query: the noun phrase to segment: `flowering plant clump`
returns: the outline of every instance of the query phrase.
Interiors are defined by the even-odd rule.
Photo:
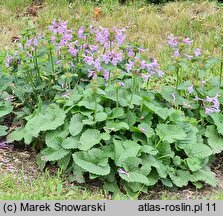
[[[221,108],[222,104],[222,89],[219,80],[206,82],[202,73],[204,63],[210,61],[199,48],[192,50],[192,42],[189,38],[179,39],[171,34],[168,41],[172,54],[169,70],[176,71],[177,79],[173,85],[164,85],[157,90],[151,88],[152,84],[168,75],[168,70],[164,73],[156,59],[146,58],[146,50],[134,44],[126,44],[125,29],[96,27],[81,27],[76,31],[69,28],[67,22],[55,20],[45,34],[40,34],[33,28],[23,32],[16,51],[6,55],[2,69],[3,77],[11,77],[10,90],[14,97],[12,102],[22,104],[22,109],[15,108],[14,112],[18,119],[22,119],[23,124],[7,135],[7,142],[23,141],[27,144],[31,144],[40,150],[37,160],[40,167],[44,168],[48,162],[54,161],[62,169],[70,172],[73,180],[82,183],[88,178],[102,180],[106,191],[117,193],[121,191],[133,196],[141,192],[146,192],[148,188],[159,182],[168,187],[181,187],[191,183],[200,188],[204,182],[210,185],[216,185],[214,174],[209,168],[211,156],[223,150],[223,129]],[[193,68],[189,76],[194,76],[195,82],[188,81],[184,73],[189,67]]]

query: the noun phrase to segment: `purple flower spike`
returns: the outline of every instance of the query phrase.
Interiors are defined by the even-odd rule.
[[[210,114],[215,112],[219,112],[221,111],[220,108],[220,103],[218,99],[219,95],[219,93],[217,93],[215,97],[211,97],[207,96],[206,97],[205,99],[200,98],[197,96],[196,95],[194,100],[200,101],[199,100],[203,102],[203,105],[205,109],[205,113],[208,115],[210,115]]]
[[[114,28],[114,32],[116,33],[115,38],[119,46],[121,46],[124,42],[126,38],[126,35],[122,34],[125,32],[125,29],[120,29]]]
[[[96,69],[97,72],[100,72],[102,69],[100,61],[100,58],[99,58],[95,59],[95,60],[93,64]]]
[[[201,87],[203,88],[206,82],[207,81],[203,80],[201,82]]]
[[[93,65],[94,63],[94,57],[93,56],[89,56],[83,55],[84,59],[85,60],[83,61],[89,65]]]
[[[196,48],[194,52],[195,57],[197,57],[201,55],[201,50],[198,48]]]
[[[151,77],[153,75],[149,74],[141,74],[141,76],[144,80],[145,82],[149,82],[148,81]]]
[[[74,57],[76,57],[78,52],[77,49],[73,48],[71,45],[67,45],[69,46],[68,52]]]
[[[193,41],[188,38],[184,38],[182,41],[183,43],[187,45],[191,45]]]
[[[179,49],[177,49],[174,53],[174,57],[179,57],[180,56]]]
[[[206,99],[204,101],[205,113],[208,115],[214,112],[220,112],[220,104],[218,99],[219,95],[218,92],[215,97],[212,97],[206,96]]]
[[[191,86],[187,88],[187,89],[189,93],[190,94],[194,92],[194,89],[192,84]]]
[[[78,30],[77,35],[78,33],[78,38],[82,39],[86,39],[86,36],[84,35],[83,34],[85,30],[85,29],[82,25]]]
[[[177,47],[179,42],[178,38],[176,36],[175,38],[173,34],[172,34],[168,36],[168,40],[169,38],[168,43],[170,46],[170,47],[174,48],[172,47]]]
[[[108,81],[109,77],[109,72],[106,70],[104,70],[103,75],[105,81]]]
[[[89,79],[91,76],[94,80],[95,78],[96,80],[97,76],[96,72],[92,70],[88,70],[88,75]]]
[[[124,83],[120,81],[119,83],[118,81],[119,86],[124,87],[126,85]]]
[[[130,72],[134,66],[135,64],[133,61],[129,60],[128,59],[128,64],[126,64],[126,68],[127,72]]]
[[[32,41],[32,42],[34,46],[38,46],[38,39],[36,38],[35,37]]]
[[[13,60],[13,57],[12,56],[8,56],[5,63],[5,66],[8,68]]]
[[[120,168],[117,170],[119,174],[123,174],[128,176],[129,178],[129,174],[124,170]]]
[[[132,48],[127,48],[127,56],[130,57],[134,57],[135,54]]]

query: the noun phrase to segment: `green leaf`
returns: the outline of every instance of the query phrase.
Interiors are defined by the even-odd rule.
[[[56,161],[61,159],[70,153],[70,150],[62,149],[64,148],[56,149],[51,148],[47,148],[43,150],[42,149],[41,155],[42,153],[41,159],[45,161]]]
[[[126,112],[124,116],[124,118],[120,119],[127,124],[129,128],[130,127],[132,126],[136,123],[137,119],[136,114],[134,112],[128,111],[130,112]]]
[[[73,137],[68,137],[62,142],[61,146],[65,149],[75,149],[79,148],[80,144],[79,139],[81,137],[76,136],[76,137],[71,136]]]
[[[33,138],[31,134],[28,132],[27,132],[26,128],[25,128],[19,127],[21,128],[18,128],[7,136],[7,142],[10,143],[14,142],[15,141],[21,141],[24,137],[24,140],[26,144],[30,144],[32,142],[32,138]]]
[[[91,148],[95,145],[100,143],[101,137],[100,131],[95,129],[87,129],[87,130],[83,132],[80,138],[80,143],[81,145],[79,147],[80,150],[85,150],[85,151],[90,149]]]
[[[72,153],[71,155],[71,151],[70,153],[61,159],[59,160],[58,161],[59,168],[65,171],[66,170],[67,170],[69,164],[71,159]]]
[[[104,128],[105,130],[114,131],[124,130],[128,130],[129,128],[128,124],[124,122],[116,122],[112,121],[108,121],[107,120],[106,125]]]
[[[215,179],[215,174],[208,168],[204,169],[203,169],[196,172],[191,175],[191,179],[189,179],[193,182],[201,181],[206,183],[214,187],[217,185],[216,178]]]
[[[96,113],[95,118],[96,121],[99,122],[105,121],[107,118],[107,114],[104,112],[98,112],[100,113]]]
[[[186,104],[184,105],[188,104],[188,101],[184,98],[178,94],[178,93],[174,87],[166,86],[162,86],[161,91],[160,93],[165,100],[172,104],[177,105],[181,105]]]
[[[55,104],[49,104],[46,109],[41,111],[41,113],[40,113],[29,120],[25,126],[26,132],[30,134],[30,135],[34,137],[38,137],[39,133],[42,131],[54,130],[56,129],[63,124],[66,116],[63,110],[62,110]]]
[[[84,183],[85,181],[83,174],[84,176],[84,170],[76,164],[74,162],[72,166],[73,170],[72,168],[73,172],[72,181],[75,181],[79,183]]]
[[[194,172],[200,170],[202,167],[202,161],[196,158],[187,158],[186,161],[188,165],[188,166],[192,172]]]
[[[103,187],[103,188],[107,193],[109,192],[116,193],[114,192],[119,191],[119,187],[118,186],[115,182],[111,182],[105,181]]]
[[[189,181],[191,180],[191,173],[190,175],[189,171],[181,170],[177,170],[174,172],[169,172],[169,175],[174,184],[178,187],[180,187],[187,186]]]
[[[98,175],[102,176],[107,175],[110,173],[110,167],[108,163],[108,157],[104,155],[102,150],[98,149],[92,149],[85,152],[77,152],[73,154],[73,158],[75,163],[83,169],[88,172]]]
[[[158,152],[155,148],[148,145],[144,145],[143,147],[142,145],[141,152],[142,152],[146,153],[150,155],[157,155]]]
[[[142,133],[144,133],[146,135],[147,139],[149,139],[155,134],[152,128],[150,127],[152,126],[146,123],[142,123],[138,125],[138,127]]]
[[[5,126],[0,125],[0,137],[3,136],[7,135],[7,129],[9,129]]]
[[[218,132],[222,135],[223,135],[223,114],[221,113],[215,113],[217,112],[213,113],[210,115],[212,118],[214,122],[217,127]]]
[[[131,157],[136,157],[141,148],[141,146],[137,143],[131,140],[122,141],[120,140],[113,139],[114,144],[115,148],[115,164],[118,166],[122,167],[123,162],[128,158]]]
[[[101,133],[101,138],[102,140],[106,140],[106,141],[110,139],[110,137],[111,137],[109,133],[105,132],[103,133]]]
[[[155,148],[157,149],[159,153],[158,156],[162,158],[162,157],[167,158],[172,158],[174,157],[174,153],[171,148],[170,144],[166,142],[162,142]]]
[[[70,134],[73,136],[76,136],[77,135],[82,131],[84,124],[82,121],[83,120],[83,116],[80,114],[75,114],[77,115],[73,115],[73,117],[71,119],[69,127]]]
[[[149,184],[148,178],[144,175],[136,172],[128,172],[127,174],[123,174],[119,173],[119,176],[124,180],[128,182],[134,182],[141,183],[146,185],[150,185]]]
[[[158,103],[152,102],[144,101],[144,106],[148,108],[151,111],[156,114],[164,120],[166,120],[166,119],[169,115],[170,114],[170,110],[169,109],[165,107],[166,108],[162,108]]]
[[[53,148],[55,149],[59,149],[61,145],[61,144],[67,136],[68,136],[69,132],[67,124],[64,125],[56,130],[51,131],[47,131],[46,133],[45,140],[47,147]]]
[[[108,116],[108,119],[114,119],[118,118],[123,117],[124,113],[124,110],[122,108],[116,107],[117,108],[113,108],[112,111],[111,115]]]
[[[159,124],[158,123],[156,130],[157,135],[159,136],[161,140],[166,141],[169,143],[172,143],[176,141],[177,140],[182,140],[186,138],[186,134],[182,128],[178,125]]]
[[[210,125],[212,126],[208,126],[206,130],[205,135],[208,139],[208,145],[211,147],[213,155],[214,154],[219,153],[223,151],[223,137],[219,135],[218,134],[219,131],[217,131],[214,125]]]
[[[144,158],[143,164],[147,163],[148,164],[152,167],[155,167],[158,174],[159,174],[160,178],[166,178],[167,176],[167,169],[168,167],[163,164],[161,160],[156,159],[154,156],[151,155],[149,156],[145,159]]]
[[[6,115],[12,112],[13,108],[14,107],[9,104],[11,103],[0,103],[0,118],[1,118]]]
[[[183,128],[184,132],[186,133],[186,137],[183,139],[177,141],[177,146],[179,146],[181,148],[185,147],[185,145],[198,143],[197,142],[198,136],[197,138],[198,129],[196,127],[189,123],[185,122],[182,122],[177,124],[182,128]]]

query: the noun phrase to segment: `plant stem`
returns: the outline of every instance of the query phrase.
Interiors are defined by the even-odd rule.
[[[55,84],[55,76],[54,78],[55,74],[55,70],[54,65],[52,52],[51,48],[49,49],[50,55],[51,64],[53,73],[52,79],[53,77],[53,81]]]
[[[36,47],[35,48],[34,52],[35,56],[35,64],[38,76],[38,79],[41,80],[39,67],[38,64],[37,54]]]
[[[222,45],[221,53],[221,57],[220,70],[220,85],[221,87],[222,80],[223,66],[223,47]]]
[[[119,105],[118,100],[118,88],[116,88],[116,107],[120,106]]]
[[[93,96],[94,98],[95,105],[94,114],[94,120],[96,120],[97,106],[97,93],[95,92]]]
[[[179,67],[177,65],[176,72],[176,79],[177,77],[176,84],[176,90],[178,88],[179,82]]]
[[[130,100],[130,105],[132,105],[133,96],[135,92],[136,78],[137,77],[133,76],[132,85],[132,92]]]

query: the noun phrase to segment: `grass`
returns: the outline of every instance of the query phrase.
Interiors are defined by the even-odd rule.
[[[10,41],[11,37],[18,36],[19,32],[31,21],[37,25],[39,29],[43,30],[50,24],[53,19],[58,18],[69,21],[71,27],[76,28],[82,25],[92,24],[98,26],[111,27],[115,26],[128,28],[128,40],[140,43],[150,50],[151,55],[155,56],[159,55],[159,52],[166,40],[167,36],[171,33],[178,35],[191,37],[194,41],[194,46],[198,46],[212,53],[219,53],[223,35],[223,8],[219,6],[216,2],[200,1],[188,1],[169,3],[163,6],[157,6],[144,4],[139,1],[135,1],[135,3],[122,6],[118,6],[117,1],[109,1],[100,5],[101,14],[96,21],[95,16],[95,9],[97,5],[90,1],[75,0],[70,4],[65,0],[56,1],[46,0],[41,9],[38,9],[38,17],[24,16],[28,6],[30,5],[31,0],[10,0],[6,1],[0,0],[0,24],[1,28],[0,39],[0,49],[6,49],[11,46]]]
[[[101,200],[108,199],[108,197],[106,198],[102,190],[96,189],[92,189],[85,187],[70,185],[66,184],[64,180],[59,173],[59,171],[57,175],[51,175],[47,172],[41,174],[35,179],[31,179],[25,175],[21,172],[19,175],[9,174],[5,173],[0,175],[0,200]]]
[[[101,189],[88,186],[79,186],[68,184],[64,177],[62,177],[58,171],[56,175],[51,175],[47,172],[41,174],[37,177],[39,178],[31,179],[22,173],[21,171],[19,175],[15,175],[11,173],[5,173],[0,176],[0,200],[102,200],[111,199],[111,197],[107,194]],[[217,200],[223,200],[223,191],[215,191],[205,196],[203,194],[195,193],[195,195],[190,196],[190,193],[187,195],[182,192],[172,192],[165,189],[159,196],[155,195],[155,199],[166,200],[180,200],[189,198],[190,199]],[[112,197],[113,200],[132,199],[132,198],[124,196],[121,194],[117,194]],[[139,199],[148,199],[148,195],[144,195]],[[149,200],[153,197],[149,196]]]

